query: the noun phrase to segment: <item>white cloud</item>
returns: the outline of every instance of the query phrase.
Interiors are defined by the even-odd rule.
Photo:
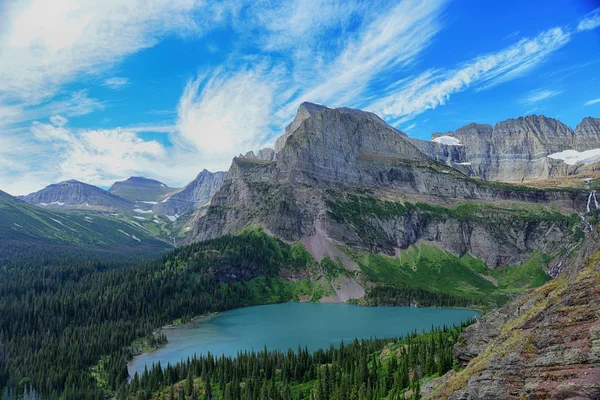
[[[579,23],[576,30],[581,31],[592,30],[600,26],[600,7],[590,13],[583,19]]]
[[[519,100],[520,104],[531,106],[532,105],[548,99],[556,96],[562,93],[562,91],[556,90],[542,89],[538,89],[529,92]]]
[[[597,99],[593,99],[585,102],[584,105],[585,106],[589,106],[595,104],[600,103],[600,98],[595,98]]]
[[[180,133],[172,137],[175,144],[182,148],[195,150],[209,168],[227,169],[233,156],[245,151],[259,147],[264,141],[269,132],[268,128],[273,90],[261,72],[262,71],[245,71],[229,76],[218,74],[211,78],[201,77],[188,83],[179,102],[177,127]]]
[[[374,80],[382,74],[393,69],[396,70],[413,62],[418,54],[429,45],[433,37],[441,28],[439,17],[445,5],[445,1],[427,1],[405,0],[372,21],[359,31],[359,35],[349,42],[343,50],[326,68],[324,73],[318,77],[321,83],[302,91],[294,103],[294,107],[302,101],[312,101],[333,106],[351,105],[356,102]],[[283,112],[290,114],[290,109],[286,108]]]
[[[458,69],[452,71],[432,69],[421,74],[406,82],[382,99],[374,102],[369,108],[373,111],[390,118],[400,118],[404,121],[427,110],[435,108],[446,103],[452,94],[464,91],[469,87],[488,88],[505,81],[519,77],[546,59],[551,53],[564,46],[569,40],[570,35],[558,27],[544,32],[534,38],[521,40],[514,45],[498,52],[478,57]]]
[[[147,141],[138,137],[136,133],[121,128],[105,130],[82,130],[72,129],[67,126],[68,119],[58,115],[52,117],[50,123],[33,122],[31,132],[40,145],[48,148],[48,142],[55,152],[44,151],[42,160],[46,174],[38,174],[52,181],[58,181],[72,178],[99,185],[110,185],[116,180],[133,175],[146,174],[156,168],[156,163],[160,165],[166,162],[168,154],[164,147],[156,141]],[[36,187],[44,184],[32,180],[31,185]],[[12,159],[18,159],[21,154],[13,154]],[[18,141],[13,140],[13,148]],[[13,185],[7,185],[14,191]]]
[[[80,90],[65,98],[50,101],[37,105],[32,105],[28,106],[22,103],[11,103],[4,105],[0,102],[0,127],[3,128],[28,121],[47,118],[51,116],[60,114],[70,117],[85,115],[100,109],[104,108],[104,104],[96,99],[88,97],[86,90]]]
[[[22,101],[29,104],[34,104],[53,96],[62,85],[84,75],[94,75],[106,70],[128,55],[153,45],[163,36],[172,33],[184,34],[201,30],[194,20],[194,13],[203,3],[195,0],[108,0],[100,2],[89,0],[80,1],[70,0],[59,0],[50,2],[45,0],[33,0],[28,2],[12,2],[6,6],[4,21],[8,21],[0,37],[0,99]]]
[[[130,83],[129,79],[124,77],[113,77],[107,79],[103,81],[103,86],[116,90],[122,89],[124,87],[129,85]]]

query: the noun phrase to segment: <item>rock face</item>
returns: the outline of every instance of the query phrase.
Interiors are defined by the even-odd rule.
[[[130,209],[133,207],[133,203],[112,193],[91,185],[74,180],[69,180],[59,183],[50,185],[43,189],[20,198],[27,203],[49,208],[64,209],[114,209],[125,208]]]
[[[195,218],[189,241],[197,241],[232,233],[249,226],[258,225],[280,238],[291,241],[318,235],[330,241],[344,243],[370,250],[393,253],[395,248],[403,248],[421,239],[428,240],[460,256],[466,252],[483,256],[492,267],[522,261],[534,250],[547,251],[565,246],[570,223],[561,217],[555,221],[531,216],[507,220],[505,225],[483,222],[477,219],[461,220],[462,216],[446,216],[436,219],[426,209],[415,209],[400,215],[359,212],[360,220],[335,221],[332,217],[332,200],[348,200],[348,194],[391,200],[400,204],[406,202],[435,204],[449,207],[469,201],[522,206],[533,204],[553,205],[566,210],[585,211],[587,192],[528,189],[494,184],[471,179],[457,169],[435,161],[417,144],[373,114],[351,109],[332,109],[321,106],[311,106],[304,103],[287,131],[285,142],[272,161],[248,157],[235,157],[223,186],[213,197],[209,208]],[[368,237],[358,229],[365,227],[376,233]]]
[[[600,320],[597,315],[600,304],[600,252],[596,251],[586,262],[582,270],[572,279],[565,277],[558,278],[499,309],[486,314],[480,321],[467,328],[455,348],[455,355],[467,368],[457,373],[452,373],[437,381],[432,381],[427,385],[424,397],[434,399],[596,399],[600,398]],[[590,232],[583,250],[598,248],[598,235]]]
[[[585,117],[577,126],[574,132],[575,136],[575,143],[573,149],[575,150],[582,151],[590,149],[600,148],[600,118]]]
[[[458,167],[467,174],[487,180],[509,182],[527,182],[576,173],[580,166],[570,166],[559,160],[548,158],[549,155],[567,150],[583,151],[600,148],[600,123],[598,119],[587,117],[574,130],[557,120],[543,116],[532,115],[499,122],[495,126],[473,123],[446,134],[433,134],[432,139],[455,138],[459,144],[455,145],[436,143],[414,140],[414,144],[436,161],[443,162],[454,167]]]
[[[200,173],[195,179],[178,192],[164,200],[155,206],[155,211],[162,213],[169,216],[181,216],[195,210],[208,203],[214,194],[220,189],[227,174],[226,172],[217,172],[213,173],[205,169],[200,172]]]
[[[325,106],[307,102],[305,102],[300,105],[297,113],[295,117],[291,123],[287,126],[283,135],[277,139],[275,143],[275,147],[274,152],[279,153],[284,147],[288,137],[298,128],[303,121],[311,116],[320,113],[328,108]]]
[[[108,191],[112,193],[131,201],[156,201],[160,200],[170,193],[179,190],[174,188],[169,187],[163,183],[156,180],[150,179],[143,177],[131,177],[126,180],[117,182],[114,183]]]

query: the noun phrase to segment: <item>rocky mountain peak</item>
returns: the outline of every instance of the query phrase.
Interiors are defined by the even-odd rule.
[[[497,123],[494,127],[494,134],[520,134],[524,133],[534,135],[539,138],[560,137],[570,140],[573,135],[573,131],[570,127],[555,119],[541,115],[534,115],[536,114],[523,117],[519,117],[515,119],[509,119]]]
[[[197,209],[205,205],[220,188],[224,182],[227,172],[211,172],[204,168],[196,177],[196,178],[182,189],[161,201],[155,208],[157,211],[166,215],[171,219],[176,219],[189,212]]]
[[[294,118],[290,124],[286,127],[283,135],[276,140],[275,145],[275,153],[279,153],[285,144],[288,137],[299,127],[302,122],[311,116],[319,113],[329,108],[327,106],[321,105],[309,102],[304,102],[300,104],[300,105]]]
[[[55,184],[52,184],[39,191],[21,197],[22,200],[30,204],[40,205],[44,207],[61,208],[91,208],[95,207],[104,209],[123,208],[129,208],[133,205],[129,201],[114,194],[92,185],[72,179]]]

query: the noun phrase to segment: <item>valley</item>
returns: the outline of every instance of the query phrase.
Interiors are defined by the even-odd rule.
[[[192,182],[178,190],[153,179],[134,177],[114,183],[109,191],[71,179],[17,198],[1,192],[0,321],[0,385],[9,390],[25,390],[24,381],[51,398],[158,398],[171,392],[235,399],[271,396],[278,398],[333,398],[333,393],[362,393],[360,398],[452,397],[453,393],[481,393],[490,359],[522,345],[521,336],[509,339],[507,332],[553,306],[553,302],[523,300],[549,291],[558,299],[584,274],[594,276],[596,266],[585,262],[597,246],[598,207],[595,201],[595,163],[555,168],[561,161],[547,156],[570,148],[586,150],[600,132],[591,118],[573,130],[555,120],[536,116],[506,121],[493,127],[469,126],[426,142],[412,139],[370,112],[304,103],[274,147],[234,157],[227,173],[202,170]],[[493,142],[509,130],[512,140],[536,141],[536,158],[481,156],[482,141]],[[235,377],[214,368],[230,368],[242,359],[259,366],[257,373],[240,369]],[[288,364],[299,356],[310,360],[292,379]],[[515,395],[553,389],[539,386],[522,386]],[[219,312],[199,325],[189,324],[196,316]],[[359,362],[340,345],[341,340],[360,355]],[[548,349],[527,347],[531,357]],[[43,343],[30,358],[31,342]],[[478,312],[485,313],[476,321],[466,321]],[[288,353],[299,345],[308,349]],[[495,143],[497,152],[507,148]],[[593,357],[577,361],[593,363]]]

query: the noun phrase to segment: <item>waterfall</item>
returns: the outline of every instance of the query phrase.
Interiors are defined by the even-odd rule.
[[[596,192],[597,191],[593,190],[589,193],[587,201],[586,210],[587,213],[591,212],[590,206],[592,198],[594,200],[594,204],[597,211],[598,210],[600,209],[600,205],[597,200],[596,196]]]

